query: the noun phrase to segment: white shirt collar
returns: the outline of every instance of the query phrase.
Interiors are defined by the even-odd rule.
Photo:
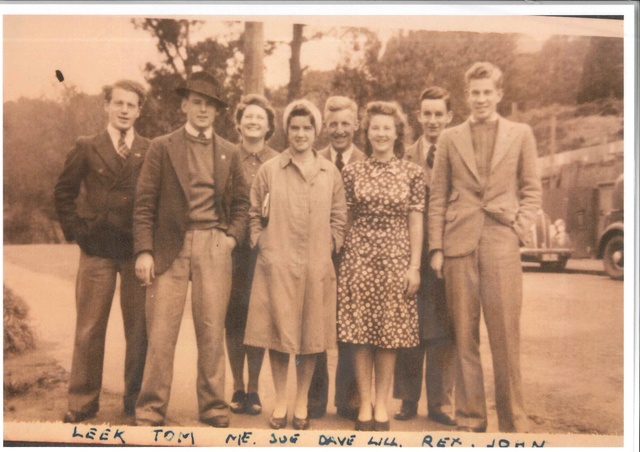
[[[121,131],[110,124],[107,125],[107,130],[115,149],[118,149],[118,145],[121,135]],[[126,131],[125,142],[131,150],[135,135],[134,128],[132,127]]]
[[[482,122],[486,123],[495,121],[497,120],[499,116],[497,112],[494,112],[491,117],[483,121]],[[472,115],[470,117],[470,121],[475,124],[481,122]]]
[[[195,137],[198,137],[201,132],[194,127],[188,122],[187,122],[185,126],[185,129],[187,133]],[[205,136],[207,139],[211,139],[213,135],[213,127],[210,127],[204,131]]]
[[[354,146],[352,142],[351,146],[342,153],[343,161],[344,165],[348,164],[353,153],[353,148]],[[329,145],[329,150],[332,162],[335,163],[337,154],[337,152],[333,147],[332,145]]]

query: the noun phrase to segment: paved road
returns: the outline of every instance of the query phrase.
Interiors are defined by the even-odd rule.
[[[597,423],[596,432],[603,434],[622,434],[622,320],[623,316],[622,283],[610,280],[603,274],[601,262],[592,260],[570,260],[566,272],[559,274],[542,273],[537,267],[528,266],[524,278],[525,298],[523,308],[522,339],[522,366],[525,394],[534,423],[534,432],[560,432],[591,431],[590,422]],[[75,319],[74,296],[74,280],[78,251],[75,245],[4,246],[4,283],[30,304],[32,320],[42,339],[52,344],[54,356],[65,369],[70,369]],[[196,362],[195,339],[189,302],[187,303],[177,347],[172,392],[168,415],[169,425],[198,425],[195,390]],[[124,336],[118,299],[113,304],[107,336],[104,379],[104,388],[122,393]],[[260,380],[264,412],[260,417],[237,416],[232,419],[232,426],[251,428],[266,428],[274,396],[268,360],[266,358]],[[486,331],[482,326],[482,354],[489,413],[489,432],[498,432],[493,391],[492,367]],[[446,431],[447,427],[426,420],[426,402],[423,394],[419,407],[419,417],[409,422],[391,422],[394,431]],[[328,415],[312,424],[314,429],[351,430],[353,423],[336,417],[334,407],[330,403]],[[592,409],[600,410],[606,422],[582,419],[582,413]],[[289,377],[290,401],[294,398],[295,372],[292,364]],[[334,374],[337,354],[332,351],[329,355],[330,374]],[[229,399],[232,392],[230,371],[227,367],[227,392]],[[560,412],[567,403],[573,409]],[[329,396],[333,401],[333,384]]]

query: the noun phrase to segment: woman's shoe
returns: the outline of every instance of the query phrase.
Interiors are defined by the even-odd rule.
[[[230,404],[230,408],[233,413],[240,414],[245,412],[246,406],[246,395],[244,390],[240,389],[235,391],[232,397],[231,403]]]
[[[366,421],[356,420],[355,426],[355,430],[358,431],[374,431],[375,423],[376,422],[372,419]]]
[[[258,394],[255,392],[249,392],[246,397],[245,412],[250,415],[257,415],[262,412],[262,408],[261,401]]]
[[[307,430],[310,428],[310,424],[309,417],[303,418],[298,418],[294,415],[292,424],[294,429],[297,430]]]
[[[375,421],[374,424],[374,431],[389,431],[390,429],[390,424],[389,420],[383,422]]]
[[[272,415],[269,421],[269,425],[272,429],[276,429],[276,430],[285,428],[287,424],[287,417],[288,413],[285,413],[285,417],[277,418]]]

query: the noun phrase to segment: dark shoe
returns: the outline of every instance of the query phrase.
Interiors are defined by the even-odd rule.
[[[287,413],[285,413],[285,417],[277,418],[272,415],[269,421],[269,426],[273,429],[282,429],[286,427],[287,423]]]
[[[294,429],[297,430],[308,430],[310,427],[309,416],[306,418],[298,418],[294,415],[292,424]]]
[[[375,427],[375,421],[372,419],[365,421],[361,421],[357,419],[356,418],[355,426],[355,430],[358,431],[374,431]]]
[[[456,421],[448,415],[444,413],[428,413],[428,418],[434,421],[444,425],[452,426],[456,425]]]
[[[417,413],[417,404],[413,402],[403,400],[401,407],[399,412],[395,413],[394,419],[401,421],[405,421],[411,419],[415,417]]]
[[[323,417],[326,413],[326,406],[309,406],[308,409],[308,418],[313,419],[319,419]]]
[[[244,390],[236,390],[233,395],[230,405],[230,408],[233,413],[240,414],[245,412],[246,408],[246,395]]]
[[[216,428],[225,428],[229,426],[229,417],[226,415],[217,415],[219,416],[214,416],[210,418],[202,418],[199,420],[203,423]]]
[[[95,417],[96,412],[92,412],[88,413],[75,411],[70,410],[65,413],[63,420],[64,423],[78,423],[91,418]]]
[[[483,427],[473,427],[461,425],[456,428],[456,431],[461,432],[467,432],[482,433],[486,432],[486,427],[482,428]]]
[[[338,408],[337,406],[337,415],[340,417],[354,421],[357,420],[358,412],[359,410],[356,408],[352,408],[339,406]]]
[[[165,422],[158,421],[140,420],[136,419],[135,424],[136,426],[153,427],[163,426]]]
[[[389,431],[390,429],[390,423],[388,419],[387,421],[383,422],[375,421],[374,424],[374,431]]]
[[[246,397],[245,412],[250,415],[257,415],[262,412],[262,408],[261,401],[258,394],[254,392],[248,393]]]

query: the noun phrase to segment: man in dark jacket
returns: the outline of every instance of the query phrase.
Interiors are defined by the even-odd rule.
[[[227,427],[229,423],[229,406],[224,400],[225,378],[224,331],[232,278],[232,251],[245,235],[248,221],[249,198],[238,148],[214,133],[213,126],[216,116],[227,104],[222,100],[221,87],[211,74],[199,72],[191,75],[185,88],[177,89],[183,97],[181,107],[187,118],[186,125],[169,134],[153,140],[137,186],[134,214],[134,248],[136,255],[136,276],[148,286],[146,303],[149,346],[142,387],[136,410],[136,425],[163,425],[169,401],[175,350],[190,280],[192,287],[192,310],[198,350],[197,394],[200,420],[211,427]]]
[[[67,158],[54,190],[55,206],[65,238],[70,241],[75,240],[81,249],[76,288],[76,331],[69,389],[69,410],[64,417],[64,422],[76,423],[95,416],[99,408],[99,396],[101,388],[106,330],[118,273],[121,279],[120,298],[126,339],[124,412],[133,417],[142,379],[147,343],[145,324],[145,290],[136,280],[134,268],[132,222],[135,186],[150,141],[138,135],[133,128],[145,98],[144,88],[135,81],[122,80],[104,88],[105,109],[108,115],[107,129],[94,136],[79,138]],[[81,187],[85,190],[80,197]]]

